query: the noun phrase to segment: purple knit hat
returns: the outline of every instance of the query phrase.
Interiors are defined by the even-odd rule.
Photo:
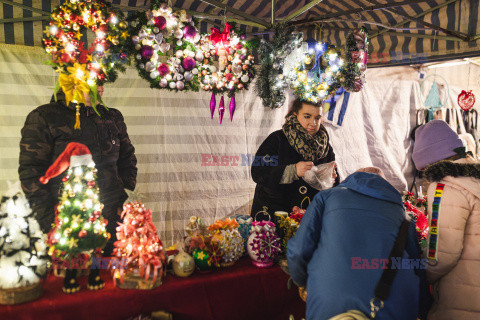
[[[427,166],[441,160],[448,158],[457,154],[454,150],[459,147],[464,147],[462,141],[457,134],[451,129],[447,123],[441,120],[433,120],[418,128],[415,133],[415,140],[412,157],[416,168],[419,170],[423,170]]]

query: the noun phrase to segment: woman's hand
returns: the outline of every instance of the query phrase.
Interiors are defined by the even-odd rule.
[[[337,169],[337,165],[336,162],[333,168],[332,178],[335,179],[337,178],[336,167]]]
[[[297,163],[296,164],[296,173],[298,177],[302,177],[304,176],[306,171],[310,170],[314,165],[314,163],[310,161],[301,161]]]

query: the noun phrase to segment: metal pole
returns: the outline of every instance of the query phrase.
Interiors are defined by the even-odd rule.
[[[226,9],[231,12],[246,19],[254,22],[268,28],[271,25],[265,21],[256,17],[241,11],[232,7],[228,7],[222,3],[218,1],[214,0],[201,0],[201,1],[217,7],[222,9]]]
[[[406,0],[408,1],[390,3],[386,4],[382,4],[369,6],[333,13],[324,15],[318,18],[312,19],[305,19],[293,21],[290,23],[293,25],[307,24],[320,22],[327,19],[334,18],[346,15],[358,13],[366,11],[373,11],[391,7],[401,6],[410,4],[414,3],[425,2],[428,0]]]
[[[451,3],[458,1],[459,0],[450,0],[437,6],[429,9],[421,13],[414,16],[413,18],[419,18],[426,15]],[[376,33],[372,33],[369,37],[371,39],[380,35],[388,31],[387,30],[387,29],[380,31]],[[404,20],[394,25],[393,28],[399,27],[404,25],[410,22],[410,20]]]
[[[43,14],[50,15],[50,12],[44,11],[40,9],[35,8],[19,3],[13,1],[5,0],[0,0],[0,3],[3,3],[14,6],[37,13]]]
[[[282,20],[282,22],[287,22],[294,19],[318,4],[324,0],[314,0],[312,1],[296,11],[291,14]]]

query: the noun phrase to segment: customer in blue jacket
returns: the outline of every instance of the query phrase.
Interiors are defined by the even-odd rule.
[[[354,309],[362,311],[366,314],[370,313],[370,301],[374,296],[374,290],[383,271],[381,259],[387,259],[393,246],[401,224],[405,217],[402,199],[397,190],[378,174],[366,172],[356,172],[349,176],[339,186],[317,193],[304,215],[300,227],[294,237],[288,242],[287,255],[290,274],[295,283],[301,287],[306,287],[307,295],[307,319],[327,319],[344,312]],[[415,268],[398,269],[383,309],[378,312],[376,319],[416,320],[418,310],[420,281]],[[404,258],[419,259],[419,251],[413,223],[411,222]]]

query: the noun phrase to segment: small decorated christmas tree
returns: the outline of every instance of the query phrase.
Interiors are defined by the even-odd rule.
[[[114,276],[116,279],[120,279],[120,283],[123,284],[125,274],[135,277],[137,274],[152,286],[146,286],[152,288],[158,286],[163,275],[166,258],[164,252],[162,243],[157,234],[157,230],[152,221],[152,215],[151,210],[145,208],[141,202],[124,203],[122,215],[123,223],[117,227],[117,240],[114,244],[114,255],[121,261],[127,261],[127,264],[119,263],[121,267],[116,270]]]
[[[15,299],[14,303],[26,302],[38,298],[42,293],[41,285],[39,283],[40,279],[46,274],[48,257],[46,251],[46,236],[42,233],[25,196],[21,191],[18,183],[14,185],[10,185],[8,193],[2,197],[0,208],[0,290],[23,288],[30,288],[30,293],[23,296],[22,301]],[[3,298],[0,302],[3,303]]]
[[[55,226],[49,234],[48,242],[50,246],[49,254],[55,257],[72,261],[84,253],[99,252],[103,248],[110,236],[107,232],[105,227],[108,222],[101,214],[103,207],[99,200],[99,191],[96,185],[96,169],[89,148],[82,144],[73,142],[68,144],[65,150],[49,168],[44,176],[40,178],[40,182],[46,184],[50,179],[59,175],[68,169],[67,174],[62,180],[63,184],[60,190],[60,196],[55,219]],[[73,293],[79,291],[80,287],[76,279],[76,270],[72,267],[67,269],[63,291],[67,293]],[[104,282],[100,279],[98,269],[92,269],[89,276],[88,289],[97,290],[103,288]]]

